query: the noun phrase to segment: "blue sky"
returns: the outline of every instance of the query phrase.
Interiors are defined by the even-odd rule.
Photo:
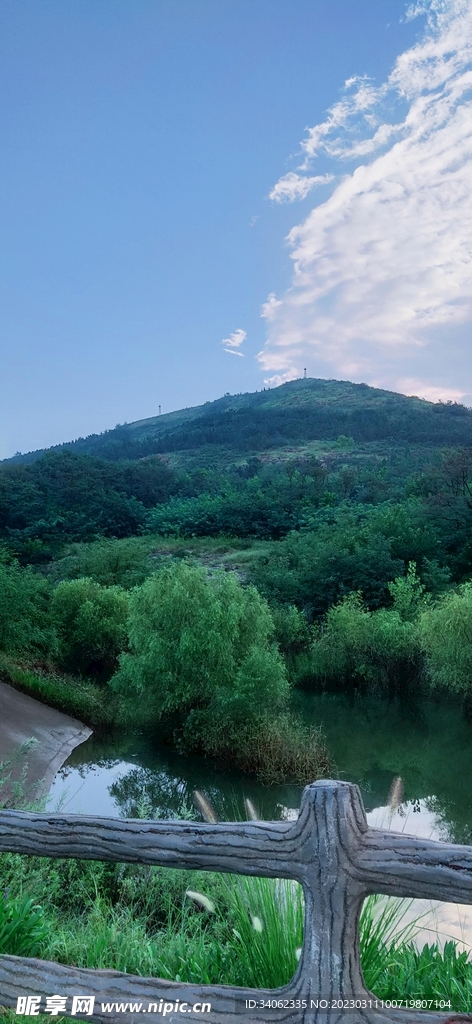
[[[0,12],[1,168],[0,457],[52,444],[148,416],[216,398],[227,392],[249,391],[298,376],[306,365],[309,375],[357,380],[434,398],[472,400],[469,339],[472,314],[471,174],[472,10],[469,0],[430,0],[411,9],[401,0],[46,0],[3,0]]]

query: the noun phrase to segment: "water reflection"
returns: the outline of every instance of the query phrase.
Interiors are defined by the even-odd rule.
[[[330,750],[338,768],[338,776],[359,784],[367,811],[385,804],[393,777],[400,775],[404,783],[404,799],[410,808],[409,819],[411,825],[414,805],[426,807],[437,837],[460,843],[472,844],[472,723],[465,719],[458,704],[442,700],[423,702],[419,705],[326,694],[301,699],[305,717],[322,725]]]
[[[321,724],[336,766],[336,776],[359,784],[366,809],[382,814],[393,778],[399,774],[404,780],[404,802],[393,828],[415,834],[420,826],[422,835],[472,844],[472,727],[455,704],[431,700],[419,706],[340,695],[299,695],[299,708],[307,721]],[[57,776],[51,790],[51,808],[62,798],[64,809],[77,813],[135,817],[144,812],[167,819],[193,808],[193,790],[202,789],[211,800],[221,820],[244,816],[244,797],[249,797],[263,819],[272,820],[296,816],[302,788],[294,785],[264,787],[237,770],[222,771],[203,758],[185,756],[147,739],[120,735],[101,739],[94,736],[75,750]]]
[[[472,844],[472,724],[464,719],[458,706],[444,701],[428,701],[420,706],[330,694],[298,696],[299,709],[307,721],[321,725],[337,768],[335,776],[359,784],[370,825],[428,838]],[[292,785],[265,787],[238,771],[223,771],[202,758],[183,756],[158,743],[138,737],[118,735],[104,739],[93,736],[74,751],[56,777],[50,793],[52,809],[58,809],[58,802],[68,812],[125,817],[149,816],[163,818],[194,814],[193,791],[200,788],[211,801],[220,820],[245,818],[244,797],[249,797],[263,820],[293,819],[297,817],[302,787]],[[472,908],[415,900],[409,912],[411,919],[428,912],[416,940],[419,945],[452,938],[468,947],[472,944]],[[392,817],[386,804],[394,777],[401,776],[404,784],[404,801]]]
[[[286,785],[268,788],[260,786],[255,779],[235,770],[224,772],[203,758],[182,756],[162,746],[156,749],[150,742],[137,737],[120,740],[119,757],[114,739],[98,740],[93,736],[74,751],[57,775],[50,792],[50,806],[53,810],[59,807],[67,812],[128,817],[151,816],[157,818],[170,818],[194,813],[193,793],[198,788],[207,795],[221,820],[241,819],[245,817],[244,798],[249,798],[256,808],[259,816],[267,820],[278,820],[290,813],[297,815],[302,790],[300,786]]]

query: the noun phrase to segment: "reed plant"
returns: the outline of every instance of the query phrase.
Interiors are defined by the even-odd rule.
[[[249,730],[244,743],[239,745],[236,762],[241,769],[256,772],[259,781],[265,785],[276,785],[289,780],[302,785],[310,783],[313,779],[328,778],[333,775],[333,763],[328,751],[325,739],[320,729],[303,723],[299,717],[292,713],[287,712],[270,717],[257,728]]]

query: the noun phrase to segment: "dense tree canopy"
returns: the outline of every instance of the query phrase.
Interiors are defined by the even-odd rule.
[[[140,532],[144,525],[147,509],[157,502],[167,500],[175,488],[175,474],[162,460],[156,459],[142,463],[109,463],[90,456],[79,456],[66,450],[59,453],[51,453],[30,465],[1,465],[0,470],[0,536],[24,562],[46,560],[68,540],[90,540],[99,535],[107,537],[126,537]]]
[[[89,578],[60,582],[53,592],[51,606],[52,620],[57,634],[57,662],[63,669],[73,672],[108,678],[117,667],[118,657],[127,646],[128,595],[118,586],[104,587]]]
[[[182,563],[164,569],[152,576],[131,595],[129,635],[130,652],[122,656],[120,669],[112,683],[114,689],[145,704],[154,720],[173,713],[183,726],[189,743],[208,751],[241,740],[244,731],[263,719],[269,708],[273,714],[285,706],[288,696],[288,687],[284,664],[273,640],[274,626],[268,605],[253,587],[243,587],[232,573],[209,578],[203,569]]]

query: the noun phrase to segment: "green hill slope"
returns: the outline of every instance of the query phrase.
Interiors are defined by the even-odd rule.
[[[210,455],[225,452],[231,458],[263,451],[346,435],[359,442],[397,442],[446,446],[472,446],[472,410],[456,403],[437,404],[360,384],[308,378],[287,383],[275,389],[224,397],[204,405],[118,426],[99,435],[92,435],[58,446],[54,450],[69,449],[78,454],[87,454],[114,461],[139,459],[156,454],[197,453]],[[44,453],[40,451],[14,457],[10,462],[33,462]]]

